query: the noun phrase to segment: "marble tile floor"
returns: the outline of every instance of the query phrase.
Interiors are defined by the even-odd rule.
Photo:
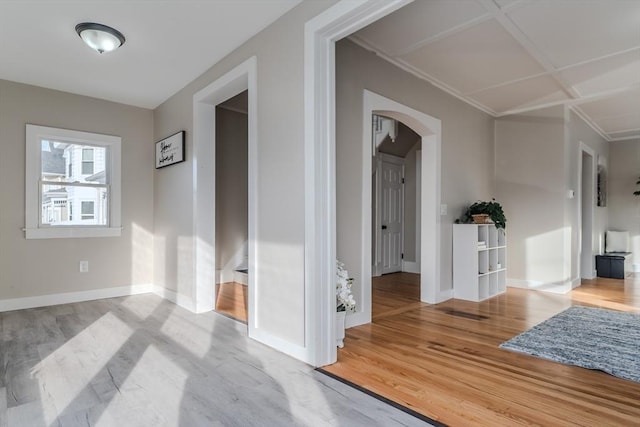
[[[113,426],[424,426],[424,422],[320,373],[309,366],[247,338],[246,326],[216,313],[193,314],[155,295],[147,294],[57,306],[0,313],[0,427]]]

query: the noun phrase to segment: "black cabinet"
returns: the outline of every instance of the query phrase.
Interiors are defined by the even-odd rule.
[[[625,275],[625,261],[631,254],[626,252],[624,253],[611,253],[603,255],[596,255],[596,268],[598,277],[609,278],[624,279]]]

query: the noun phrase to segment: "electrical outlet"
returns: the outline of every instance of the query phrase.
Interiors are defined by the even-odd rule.
[[[85,260],[86,261],[80,261],[79,266],[79,270],[81,273],[85,273],[89,271],[89,262]]]
[[[440,215],[442,216],[446,216],[448,211],[448,206],[445,204],[441,204],[440,207]]]

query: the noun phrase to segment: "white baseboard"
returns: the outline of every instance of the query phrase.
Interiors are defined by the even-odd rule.
[[[580,286],[581,284],[581,278],[576,278],[571,281],[572,289],[574,289]]]
[[[451,289],[450,290],[440,291],[437,297],[437,303],[440,303],[448,300],[454,298],[454,291],[455,290]]]
[[[416,262],[402,261],[402,271],[405,272],[411,273],[420,274],[420,263]]]
[[[223,269],[221,270],[216,270],[215,281],[216,284],[219,284],[233,282],[240,283],[248,286],[248,274],[239,272],[235,270],[227,270]]]
[[[290,356],[311,365],[315,365],[311,355],[310,356],[309,348],[295,344],[259,329],[249,328],[249,337],[261,343]]]
[[[152,284],[135,285],[74,292],[44,295],[32,297],[26,297],[0,300],[0,312],[40,307],[80,302],[140,294],[152,292],[153,288]]]
[[[178,293],[172,290],[167,289],[163,287],[157,286],[153,286],[152,292],[161,297],[173,303],[194,313],[196,312],[195,305],[192,298]]]
[[[234,271],[233,274],[233,280],[235,283],[239,283],[248,286],[248,275],[249,274],[236,271]]]
[[[639,272],[640,272],[640,265],[639,263],[636,263],[632,264],[632,272],[636,273]]]
[[[371,312],[364,313],[366,312],[362,311],[348,314],[345,319],[345,328],[349,328],[362,325],[364,324],[371,323]]]
[[[574,282],[569,280],[561,282],[545,282],[528,280],[524,280],[507,278],[506,282],[508,287],[512,287],[547,292],[560,294],[564,294],[572,290]]]

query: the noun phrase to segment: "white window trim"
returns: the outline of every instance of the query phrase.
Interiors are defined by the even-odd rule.
[[[62,238],[111,237],[121,236],[121,137],[71,130],[26,124],[26,164],[25,187],[25,237],[29,239]],[[73,143],[108,147],[110,154],[109,170],[107,172],[110,178],[110,201],[109,226],[88,226],[76,225],[51,227],[39,225],[41,205],[40,194],[41,160],[41,139],[50,140],[61,140]]]

